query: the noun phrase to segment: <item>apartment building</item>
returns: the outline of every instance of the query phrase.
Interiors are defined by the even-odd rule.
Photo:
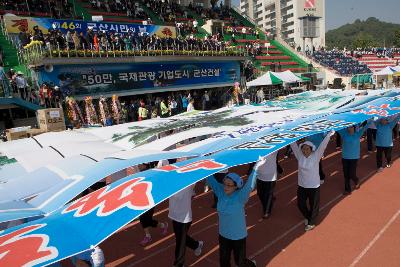
[[[325,46],[325,0],[240,0],[240,11],[251,18],[262,28],[267,32],[275,35],[279,35],[290,44],[301,47],[304,52],[307,48],[311,50],[313,46],[317,48],[320,46]]]

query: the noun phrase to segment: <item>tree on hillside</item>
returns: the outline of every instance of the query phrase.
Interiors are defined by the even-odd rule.
[[[360,32],[356,37],[353,42],[352,45],[353,49],[360,48],[365,48],[375,46],[377,45],[376,42],[372,36],[372,35],[369,34],[364,32]]]
[[[326,33],[326,44],[328,48],[338,47],[339,48],[357,46],[365,46],[370,40],[370,36],[374,41],[374,45],[381,47],[389,47],[395,45],[399,48],[399,44],[395,42],[395,32],[400,29],[400,25],[396,24],[380,21],[376,18],[372,17],[364,21],[357,19],[353,23],[344,25],[334,30],[331,30]]]
[[[400,47],[400,29],[397,29],[394,34],[394,44],[396,47]]]

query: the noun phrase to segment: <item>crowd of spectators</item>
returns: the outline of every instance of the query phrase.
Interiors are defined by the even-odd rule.
[[[259,30],[256,28],[247,27],[241,26],[231,26],[229,25],[224,27],[224,34],[226,34],[230,35],[234,34],[239,36],[240,34],[244,39],[246,36],[247,35],[252,35],[256,37],[256,39],[259,39],[260,37]]]
[[[180,27],[182,23],[184,27],[187,22],[192,22],[191,26],[195,28],[197,27],[198,23],[192,14],[196,14],[198,18],[205,19],[219,19],[229,21],[234,28],[243,26],[240,21],[235,19],[232,15],[229,7],[223,5],[222,3],[218,6],[214,4],[212,8],[203,8],[202,6],[190,4],[186,7],[183,6],[176,2],[165,0],[166,1],[156,0],[143,0],[139,1],[127,0],[119,0],[113,1],[107,0],[103,1],[95,0],[87,0],[90,2],[92,9],[105,12],[124,14],[128,17],[145,21],[149,24],[153,23],[142,7],[142,5],[146,7],[150,10],[157,16],[159,20],[167,24],[172,24],[181,23],[176,26]]]
[[[120,98],[121,103],[122,115],[121,122],[127,122],[138,121],[153,118],[161,117],[163,118],[176,115],[183,112],[195,110],[209,110],[222,107],[225,103],[226,97],[227,88],[222,89],[204,90],[193,90],[184,92],[161,93],[136,96],[128,96]]]
[[[138,1],[124,0],[109,1],[107,0],[103,1],[97,0],[90,0],[91,7],[96,10],[111,13],[127,14],[125,15],[133,19],[146,20],[148,19],[148,15],[146,13],[140,5]]]
[[[20,13],[18,14],[34,15],[49,16],[55,18],[70,18],[74,17],[74,13],[73,6],[68,0],[2,0],[0,3],[0,10],[4,10],[10,12],[14,11]]]
[[[156,35],[150,35],[144,32],[137,33],[131,32],[126,33],[106,32],[96,32],[90,29],[85,33],[81,32],[79,35],[76,31],[70,31],[64,34],[59,30],[49,29],[49,33],[45,34],[36,26],[31,33],[24,31],[20,32],[19,39],[22,47],[27,45],[32,41],[41,41],[44,46],[52,50],[64,50],[85,49],[87,50],[106,51],[157,50],[180,50],[203,51],[211,50],[218,51],[225,49],[229,42],[225,42],[220,34],[210,35],[203,39],[197,38],[192,34],[185,37],[171,38],[173,37],[161,38]]]
[[[400,54],[400,48],[390,47],[392,48],[380,47],[359,48],[353,50],[349,50],[345,47],[342,51],[347,55],[357,58],[361,58],[365,55],[374,55],[379,58],[393,58],[397,55],[398,57]]]
[[[321,50],[319,51],[315,51],[311,54],[312,58],[321,64],[327,67],[335,70],[341,75],[346,76],[353,75],[357,74],[370,73],[371,71],[366,64],[361,63],[352,57],[348,56],[341,51],[333,51],[335,50],[329,51]]]

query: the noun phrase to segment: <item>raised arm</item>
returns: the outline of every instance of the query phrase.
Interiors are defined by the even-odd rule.
[[[301,152],[299,147],[296,142],[294,142],[290,144],[290,146],[296,158],[299,159],[300,155],[301,157]]]
[[[240,189],[239,190],[239,198],[244,204],[248,200],[250,192],[254,189],[256,180],[256,176],[257,164],[256,166],[253,170],[249,176],[247,181],[244,186]]]
[[[254,167],[251,172],[245,185],[240,189],[239,194],[239,198],[243,203],[247,202],[250,193],[254,188],[256,183],[257,171],[260,166],[266,163],[267,159],[267,157],[261,157],[260,155],[259,159],[255,165],[253,164]],[[268,155],[270,156],[275,154],[278,152],[273,152],[275,153]]]
[[[399,118],[400,114],[396,114],[398,115],[395,115],[393,119],[390,123],[390,127],[393,128],[394,128],[398,121],[399,121],[400,117]]]
[[[316,153],[317,157],[320,159],[322,156],[330,140],[330,138],[334,133],[334,131],[330,131],[330,133],[329,131],[323,140],[320,145],[317,149],[315,153]]]
[[[222,196],[222,194],[224,194],[223,190],[223,186],[219,183],[216,180],[214,176],[215,175],[210,175],[212,176],[207,177],[207,181],[209,185],[210,185],[214,192],[217,196],[218,197]]]
[[[359,130],[357,132],[358,136],[361,137],[368,127],[369,126],[369,122],[367,121],[366,121],[359,126]]]

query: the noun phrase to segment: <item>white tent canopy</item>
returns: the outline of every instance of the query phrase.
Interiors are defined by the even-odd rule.
[[[399,70],[397,70],[397,67],[392,67],[388,66],[383,69],[379,71],[374,73],[374,75],[378,75],[379,77],[379,75],[383,76],[387,75],[391,75]]]
[[[273,76],[274,75],[283,81],[283,82],[288,83],[293,83],[302,82],[302,79],[289,70],[287,70],[283,72],[272,72]]]

